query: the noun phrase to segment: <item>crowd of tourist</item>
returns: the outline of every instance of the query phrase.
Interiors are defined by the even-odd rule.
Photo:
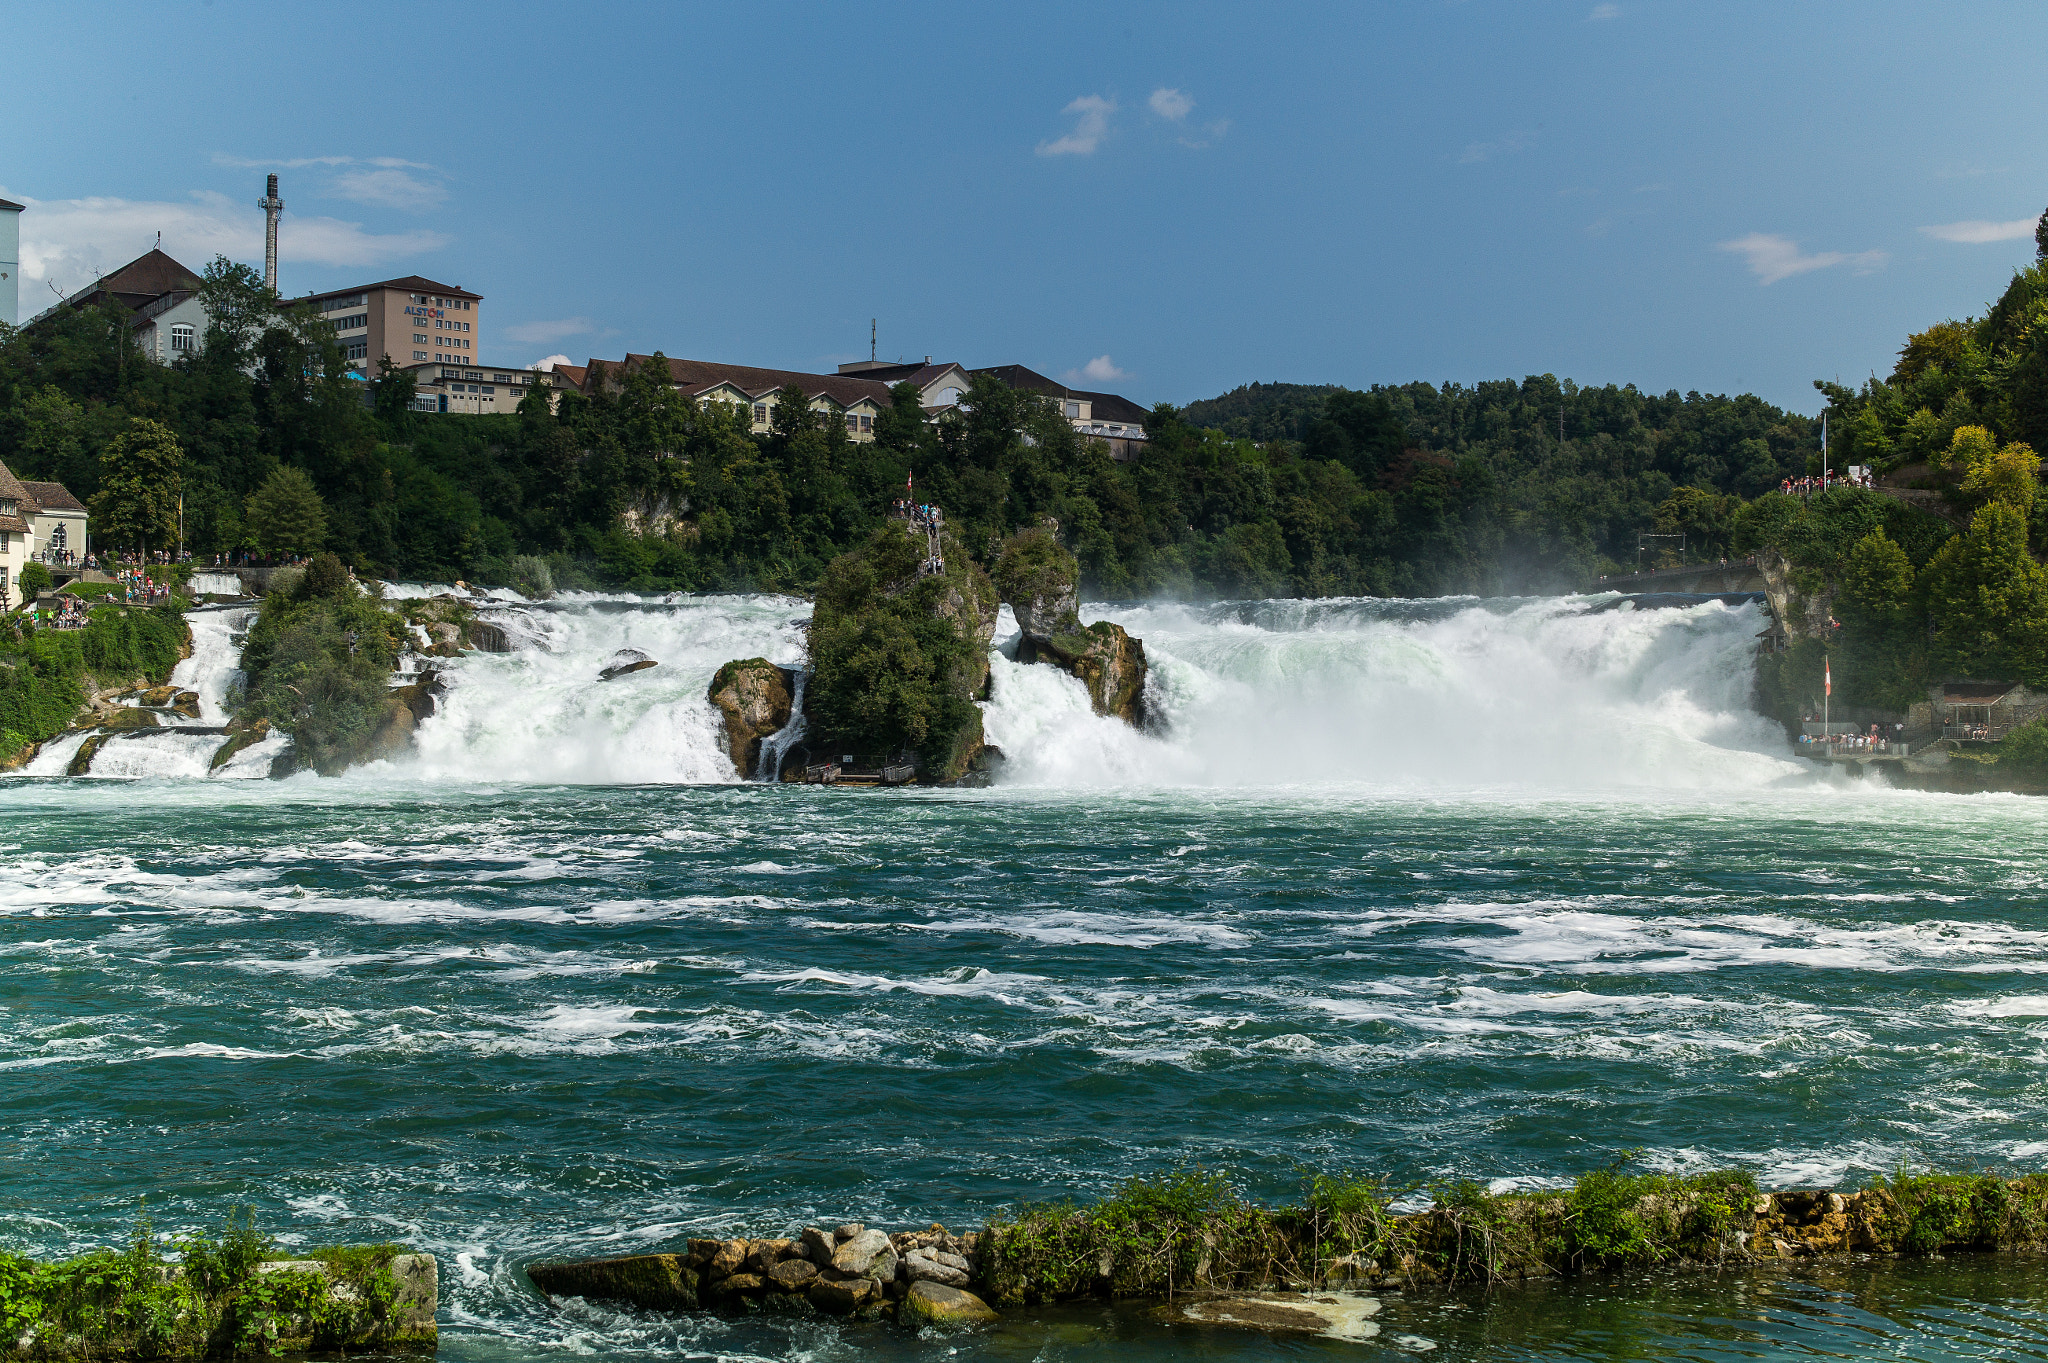
[[[1824,475],[1782,479],[1780,490],[1782,494],[1803,498],[1836,487],[1853,487],[1868,490],[1874,486],[1874,481],[1868,468],[1860,468],[1849,471],[1839,472],[1830,471]]]
[[[1816,736],[1801,734],[1797,743],[1804,749],[1819,749],[1829,754],[1856,753],[1888,754],[1894,744],[1903,738],[1904,725],[1896,723],[1889,725],[1874,723],[1864,732],[1847,731]],[[1807,716],[1808,723],[1821,723],[1820,716]]]

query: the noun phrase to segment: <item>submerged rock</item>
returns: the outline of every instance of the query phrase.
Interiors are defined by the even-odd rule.
[[[608,681],[617,677],[659,666],[657,660],[638,649],[627,648],[616,651],[600,671],[598,679]]]
[[[759,760],[761,741],[790,722],[793,698],[783,670],[762,657],[725,663],[711,681],[707,698],[722,715],[731,759],[742,778],[751,774]]]
[[[471,620],[465,632],[470,646],[479,651],[502,654],[513,651],[509,636],[499,625],[484,620]]]
[[[1161,1311],[1167,1318],[1201,1324],[1232,1326],[1271,1332],[1318,1335],[1338,1340],[1359,1341],[1376,1337],[1381,1330],[1372,1318],[1381,1309],[1378,1299],[1342,1292],[1307,1293],[1263,1292],[1226,1295],[1168,1306]]]
[[[686,1268],[685,1256],[674,1254],[655,1254],[630,1257],[588,1260],[562,1264],[533,1264],[526,1271],[534,1286],[550,1298],[567,1296],[626,1302],[651,1310],[697,1310],[699,1303],[695,1271]]]
[[[912,1284],[899,1306],[899,1320],[910,1326],[933,1325],[943,1327],[955,1327],[991,1324],[999,1319],[999,1315],[974,1293],[930,1281],[917,1281]]]

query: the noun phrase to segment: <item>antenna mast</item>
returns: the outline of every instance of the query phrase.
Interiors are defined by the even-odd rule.
[[[877,349],[876,340],[877,336],[876,323],[876,319],[871,318],[871,349],[870,360],[871,364],[877,361]]]
[[[266,212],[266,225],[265,286],[275,295],[277,291],[277,241],[279,220],[284,204],[278,195],[278,175],[270,174],[267,180],[267,195],[256,204]]]

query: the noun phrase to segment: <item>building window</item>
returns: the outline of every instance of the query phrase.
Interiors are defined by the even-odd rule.
[[[416,345],[423,345],[427,343],[429,339],[427,335],[423,334],[415,334],[412,342]]]
[[[846,429],[850,432],[857,432],[859,428],[859,418],[853,414],[848,414],[845,418],[845,423]]]
[[[170,343],[172,352],[192,352],[197,350],[196,331],[193,324],[174,324],[170,330]]]
[[[509,384],[515,381],[512,376],[504,373],[493,373],[493,382],[501,384]]]
[[[412,354],[414,361],[424,361],[430,358],[428,352],[420,350],[414,350]]]
[[[495,395],[495,386],[488,384],[482,386],[483,394],[491,395]]]
[[[363,360],[367,358],[367,340],[359,340],[347,343],[344,347],[344,358],[348,360]]]
[[[864,415],[859,418],[859,429],[863,432],[871,432],[873,428],[873,417]]]
[[[958,404],[962,392],[956,387],[950,387],[943,390],[940,395],[940,405],[950,406]]]
[[[1065,405],[1065,416],[1069,419],[1079,419],[1081,415],[1080,403],[1076,401],[1067,401]]]
[[[768,406],[764,403],[754,404],[753,415],[754,422],[758,424],[765,424],[768,420]]]

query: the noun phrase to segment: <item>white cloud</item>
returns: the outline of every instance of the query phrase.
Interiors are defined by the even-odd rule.
[[[1149,107],[1160,117],[1177,122],[1185,119],[1195,106],[1193,98],[1182,91],[1174,88],[1161,88],[1155,90],[1148,98]]]
[[[1129,373],[1118,368],[1109,355],[1105,354],[1090,360],[1078,369],[1070,369],[1061,376],[1067,385],[1079,387],[1085,384],[1112,382],[1132,377]]]
[[[1882,249],[1855,253],[1831,252],[1802,253],[1795,241],[1781,235],[1753,233],[1744,237],[1717,244],[1716,249],[1742,255],[1749,268],[1764,286],[1800,274],[1847,264],[1858,274],[1867,274],[1883,267],[1890,257]]]
[[[214,154],[212,164],[227,167],[277,171],[315,166],[369,165],[374,167],[430,170],[435,168],[430,164],[393,157],[360,158],[349,156],[328,156],[265,160]]]
[[[349,170],[335,177],[331,185],[332,195],[357,202],[420,212],[438,205],[448,196],[444,185],[421,178],[404,169],[392,167]]]
[[[1619,19],[1622,13],[1621,7],[1617,4],[1611,3],[1602,3],[1594,6],[1587,17],[1588,21],[1605,21]]]
[[[1537,134],[1529,130],[1515,130],[1497,142],[1469,144],[1459,158],[1460,164],[1469,164],[1487,161],[1494,156],[1518,152],[1533,144]]]
[[[1919,229],[1922,233],[1943,241],[1964,244],[1979,244],[2028,239],[2033,236],[2038,220],[2032,217],[2002,222],[1974,220],[1942,225],[1926,226]]]
[[[1117,108],[1114,100],[1094,95],[1076,98],[1061,112],[1075,117],[1076,122],[1073,131],[1055,140],[1040,143],[1036,149],[1038,156],[1092,155],[1108,134],[1110,118]]]
[[[558,365],[570,365],[574,362],[565,354],[558,353],[546,357],[527,367],[532,370],[550,372]]]
[[[505,328],[505,334],[512,340],[525,343],[544,344],[559,341],[574,336],[588,334],[596,330],[595,324],[589,318],[580,316],[553,320],[538,320],[516,324]]]
[[[264,218],[251,199],[247,204],[215,192],[199,191],[186,202],[131,201],[108,197],[41,201],[13,194],[26,206],[21,218],[22,274],[29,280],[50,282],[67,295],[150,250],[161,232],[163,250],[197,271],[217,254],[249,262],[262,259]],[[383,234],[367,233],[359,223],[287,213],[280,227],[279,254],[283,262],[366,267],[435,249],[448,241],[442,234],[423,231]],[[37,307],[56,300],[48,288],[42,288]]]

